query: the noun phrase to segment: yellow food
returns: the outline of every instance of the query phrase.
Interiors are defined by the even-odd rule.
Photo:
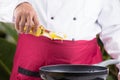
[[[66,35],[61,34],[63,35],[59,35],[53,32],[50,32],[49,35],[51,39],[57,39],[64,40],[66,37]]]
[[[42,36],[46,36],[43,34],[47,34],[47,38],[48,37],[52,39],[56,39],[63,40],[67,37],[66,36],[65,34],[60,34],[46,30],[41,24],[40,28],[39,26],[36,32],[37,33],[33,33],[33,31],[34,27],[32,27],[29,33],[30,34],[31,34],[37,37]],[[25,26],[24,31],[26,31],[26,27]]]

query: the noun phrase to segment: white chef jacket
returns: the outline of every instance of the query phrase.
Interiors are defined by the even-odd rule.
[[[78,40],[90,40],[96,37],[97,33],[98,34],[100,35],[100,39],[103,41],[105,48],[110,55],[114,58],[116,58],[120,60],[120,35],[119,37],[120,31],[120,1],[118,0],[14,0],[15,5],[13,5],[15,9],[16,5],[17,5],[22,2],[28,2],[33,6],[37,13],[39,18],[40,24],[44,25],[45,28],[51,31],[59,33],[59,32],[67,35],[67,40],[73,40],[71,39]],[[0,19],[2,22],[3,17],[0,10]],[[9,10],[10,8],[11,7],[7,7],[6,10]],[[12,8],[11,13],[13,13],[13,9]],[[7,14],[3,9],[5,8],[1,9]],[[120,64],[118,66],[120,69]],[[12,17],[11,20],[12,22]]]

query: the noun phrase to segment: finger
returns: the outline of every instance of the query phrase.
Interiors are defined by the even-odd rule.
[[[33,21],[31,21],[31,26],[32,24],[31,29],[31,30],[34,35],[34,31],[33,33],[35,26]]]
[[[24,33],[24,29],[26,21],[26,20],[25,16],[22,16],[20,21],[19,24],[19,29],[20,33]]]
[[[15,17],[15,28],[18,33],[19,33],[19,23],[21,18],[20,14],[19,16]]]
[[[34,25],[33,33],[36,33],[37,30],[40,25],[39,22],[38,17],[35,15],[33,18],[33,22],[35,26]]]
[[[25,32],[26,34],[30,32],[32,25],[33,27],[32,20],[32,16],[28,16],[27,18],[27,22],[25,26],[26,26],[26,31]]]

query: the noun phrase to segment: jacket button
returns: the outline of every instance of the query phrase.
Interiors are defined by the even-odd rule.
[[[75,16],[73,19],[73,20],[77,20]]]
[[[55,17],[51,17],[51,20],[55,19],[53,18]]]

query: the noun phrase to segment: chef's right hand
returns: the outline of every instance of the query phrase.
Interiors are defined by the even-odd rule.
[[[26,33],[26,34],[30,32],[31,28],[31,27],[35,27],[33,29],[33,33],[35,33],[36,32],[39,25],[39,21],[37,17],[37,15],[31,4],[30,4],[26,2],[27,3],[22,3],[16,7],[15,12],[14,10],[14,15],[15,29],[16,29],[18,33]],[[26,30],[24,30],[25,28],[26,26]]]

